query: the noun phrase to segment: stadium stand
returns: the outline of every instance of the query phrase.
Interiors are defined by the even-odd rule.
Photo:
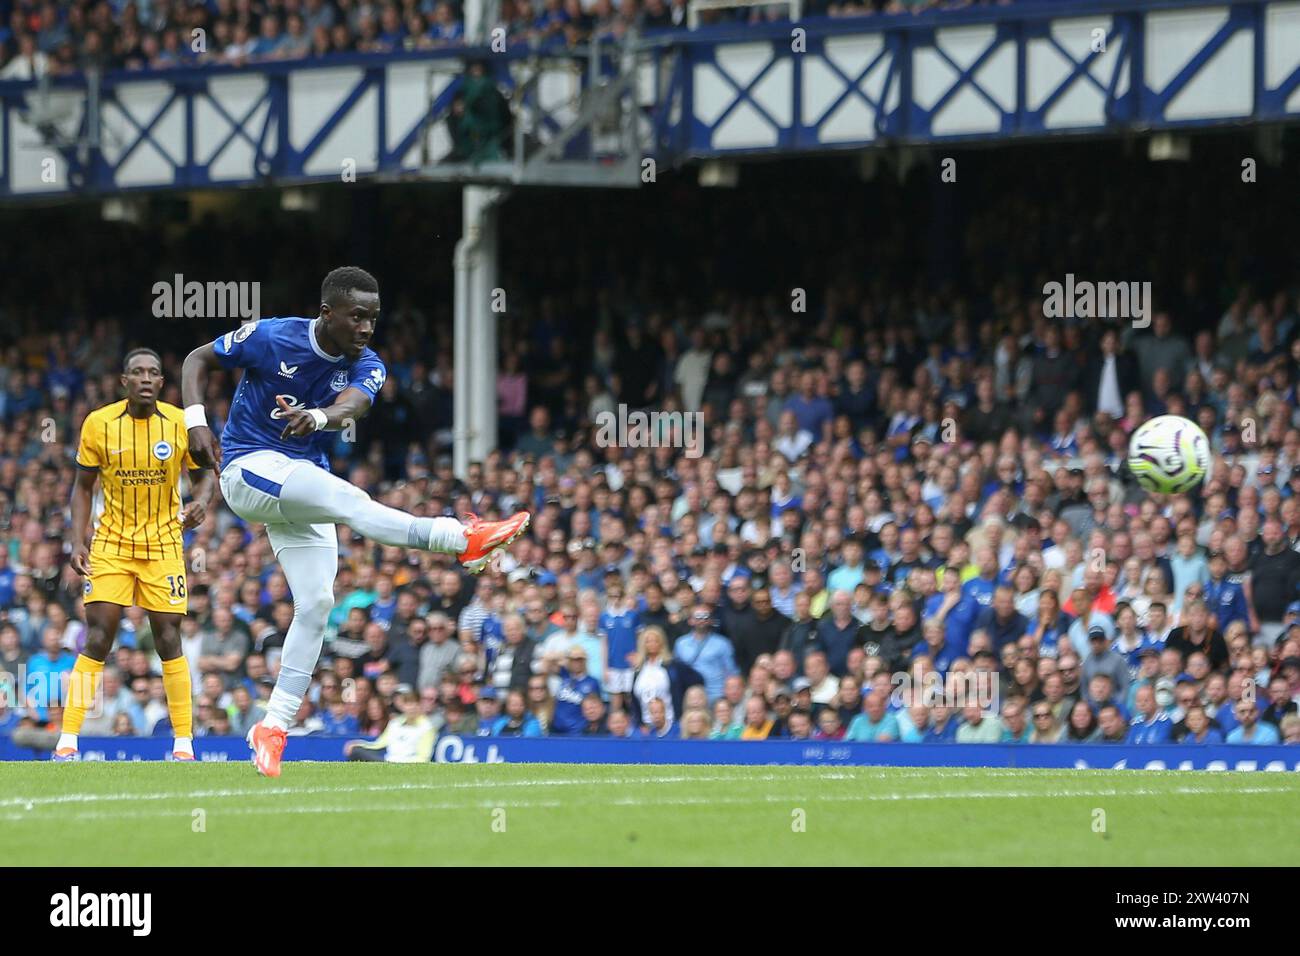
[[[0,0],[0,80],[26,80],[71,74],[87,69],[162,70],[209,64],[241,65],[262,62],[321,58],[340,53],[388,53],[463,45],[464,27],[461,4],[447,0],[404,0],[377,4],[360,0],[183,0],[112,3],[107,0]],[[502,0],[499,19],[509,42],[542,46],[583,43],[593,35],[603,39],[620,37],[634,24],[643,31],[686,29],[687,0]],[[937,3],[932,0],[873,0],[863,3],[833,3],[817,0],[804,4],[805,15],[851,16],[917,13],[932,9],[963,9],[984,0]],[[787,8],[775,4],[732,10],[712,10],[701,13],[701,25],[786,20]]]
[[[1110,142],[963,155],[963,206],[916,169],[870,183],[825,160],[754,171],[743,194],[665,180],[673,195],[517,196],[503,221],[501,448],[458,482],[448,459],[452,375],[447,241],[440,236],[455,194],[409,188],[327,198],[312,230],[264,197],[158,228],[100,221],[84,208],[43,209],[41,248],[19,246],[0,274],[0,668],[68,668],[85,635],[64,535],[78,424],[89,410],[117,396],[117,365],[129,346],[161,350],[174,403],[184,352],[227,329],[216,323],[150,319],[147,289],[174,273],[262,280],[267,314],[301,314],[325,269],[355,256],[378,272],[386,305],[377,339],[391,376],[355,443],[340,439],[333,467],[379,499],[422,514],[534,510],[534,526],[494,572],[470,579],[445,557],[375,546],[346,530],[325,658],[294,733],[376,738],[395,719],[461,735],[641,735],[700,738],[1024,742],[1300,742],[1300,416],[1300,323],[1292,265],[1297,199],[1281,186],[1258,185],[1249,202],[1203,182],[1240,153],[1240,143],[1220,137],[1195,165],[1153,164]],[[221,507],[190,537],[191,613],[183,631],[203,734],[242,733],[268,694],[291,605],[264,538]],[[1213,438],[1214,474],[1192,497],[1159,503],[1124,477],[1127,434],[1162,411],[1195,417]],[[147,620],[132,611],[105,681],[106,707],[85,734],[169,734]],[[1152,279],[1156,297],[1150,326],[1043,316],[1043,283],[1071,273]],[[682,413],[655,433],[680,447],[621,447],[602,438],[602,425],[640,409]],[[59,709],[0,710],[0,729],[58,725]],[[974,686],[992,694],[983,704],[925,697],[930,672],[941,693]],[[216,376],[208,409],[220,421],[232,382]],[[1276,236],[1247,250],[1233,236]],[[700,444],[681,446],[698,415]],[[27,212],[8,212],[17,235]]]

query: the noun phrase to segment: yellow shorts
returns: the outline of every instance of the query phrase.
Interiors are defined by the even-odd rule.
[[[147,610],[167,613],[186,614],[188,607],[184,559],[135,559],[92,553],[89,558],[91,577],[85,582],[83,603],[104,602],[126,607],[137,606]]]

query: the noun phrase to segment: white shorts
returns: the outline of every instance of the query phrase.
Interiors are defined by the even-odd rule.
[[[310,461],[291,458],[279,451],[265,450],[242,455],[232,462],[222,465],[219,481],[223,496],[233,512],[244,520],[266,525],[268,538],[275,554],[288,547],[328,547],[337,549],[336,525],[325,523],[312,524],[288,521],[281,512],[280,489],[290,474],[300,468],[321,469]]]
[[[610,668],[608,672],[608,679],[604,688],[607,693],[628,693],[632,691],[634,671],[630,668],[616,669]]]

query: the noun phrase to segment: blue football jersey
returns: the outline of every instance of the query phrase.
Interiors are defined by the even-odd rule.
[[[616,614],[607,608],[599,615],[599,628],[607,633],[609,659],[608,666],[612,669],[630,669],[633,665],[627,660],[627,656],[636,651],[637,643],[636,632],[640,625],[639,613],[632,609],[625,609]]]
[[[245,370],[230,407],[229,417],[220,439],[226,463],[253,451],[274,450],[293,458],[310,460],[325,468],[329,467],[328,451],[337,436],[328,432],[317,432],[305,437],[280,438],[284,425],[277,398],[282,397],[292,408],[327,408],[347,386],[357,387],[374,401],[386,378],[386,367],[373,350],[367,348],[354,363],[343,356],[330,356],[318,346],[314,330],[317,320],[302,318],[275,318],[250,322],[215,341],[215,354],[225,367]]]

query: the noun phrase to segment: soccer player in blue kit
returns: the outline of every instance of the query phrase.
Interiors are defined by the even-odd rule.
[[[525,530],[531,517],[523,510],[502,521],[483,521],[470,514],[468,524],[451,517],[419,517],[378,504],[364,491],[328,471],[332,434],[364,416],[384,385],[387,369],[369,346],[381,310],[377,280],[361,268],[345,267],[331,271],[322,283],[318,318],[276,318],[251,322],[189,353],[182,368],[182,396],[191,457],[202,467],[219,468],[221,490],[228,505],[242,520],[265,524],[269,540],[292,593],[295,613],[283,646],[280,671],[263,720],[248,733],[256,769],[265,776],[278,777],[288,729],[306,694],[322,648],[327,619],[334,605],[333,583],[337,570],[337,524],[343,524],[382,544],[453,554],[473,574],[486,568],[495,554]],[[209,369],[244,369],[219,443],[208,426],[203,405]]]

